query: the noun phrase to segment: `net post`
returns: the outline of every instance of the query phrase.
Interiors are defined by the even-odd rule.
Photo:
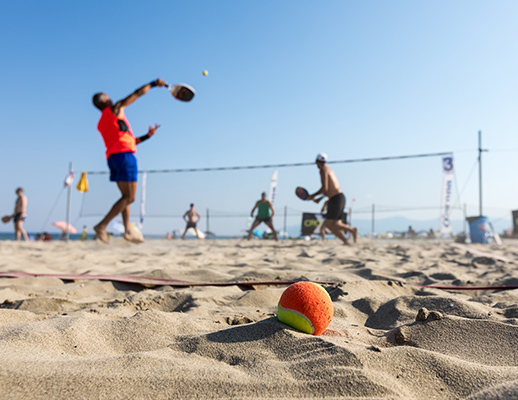
[[[210,228],[209,221],[209,208],[207,208],[206,211],[206,238],[209,239],[210,237],[209,231],[210,233],[209,226]]]
[[[70,218],[71,198],[71,190],[72,182],[67,188],[67,197],[66,222],[66,226],[65,241],[68,242],[69,240]],[[69,176],[73,171],[73,164],[71,161],[69,164]]]
[[[374,236],[375,228],[375,204],[372,204],[372,216],[371,234],[371,238],[375,237]]]
[[[288,238],[287,237],[287,207],[285,204],[284,211],[284,229],[283,227],[284,235],[284,239]]]

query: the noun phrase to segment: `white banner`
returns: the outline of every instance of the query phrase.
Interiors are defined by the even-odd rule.
[[[441,206],[440,235],[447,235],[453,232],[451,224],[450,215],[451,208],[452,204],[453,192],[454,168],[453,155],[448,157],[443,157],[442,161],[443,171],[443,184]]]
[[[275,170],[272,176],[270,184],[269,199],[270,203],[273,205],[275,200],[277,188],[278,176],[278,170]]]

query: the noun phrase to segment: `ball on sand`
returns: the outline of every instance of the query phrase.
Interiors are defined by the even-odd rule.
[[[208,71],[206,70],[205,70],[201,73],[205,76],[209,75],[208,74]]]
[[[322,333],[329,325],[333,316],[333,306],[331,298],[325,289],[319,285],[311,282],[298,282],[288,287],[283,293],[278,304],[278,320],[296,329],[316,336]]]

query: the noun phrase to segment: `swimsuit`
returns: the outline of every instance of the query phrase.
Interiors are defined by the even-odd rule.
[[[328,210],[325,216],[326,219],[335,220],[341,220],[343,215],[343,211],[345,207],[346,201],[345,197],[343,193],[340,193],[329,199],[328,206]]]
[[[13,222],[24,221],[26,217],[26,214],[24,213],[19,212],[14,214]]]
[[[187,229],[192,228],[196,229],[197,225],[195,222],[187,222]]]

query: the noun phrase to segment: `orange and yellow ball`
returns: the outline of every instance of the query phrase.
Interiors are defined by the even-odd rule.
[[[278,304],[278,320],[300,331],[314,335],[320,335],[329,325],[333,316],[333,306],[331,298],[325,289],[321,286],[315,283],[309,282],[298,282],[288,287],[282,294]]]

